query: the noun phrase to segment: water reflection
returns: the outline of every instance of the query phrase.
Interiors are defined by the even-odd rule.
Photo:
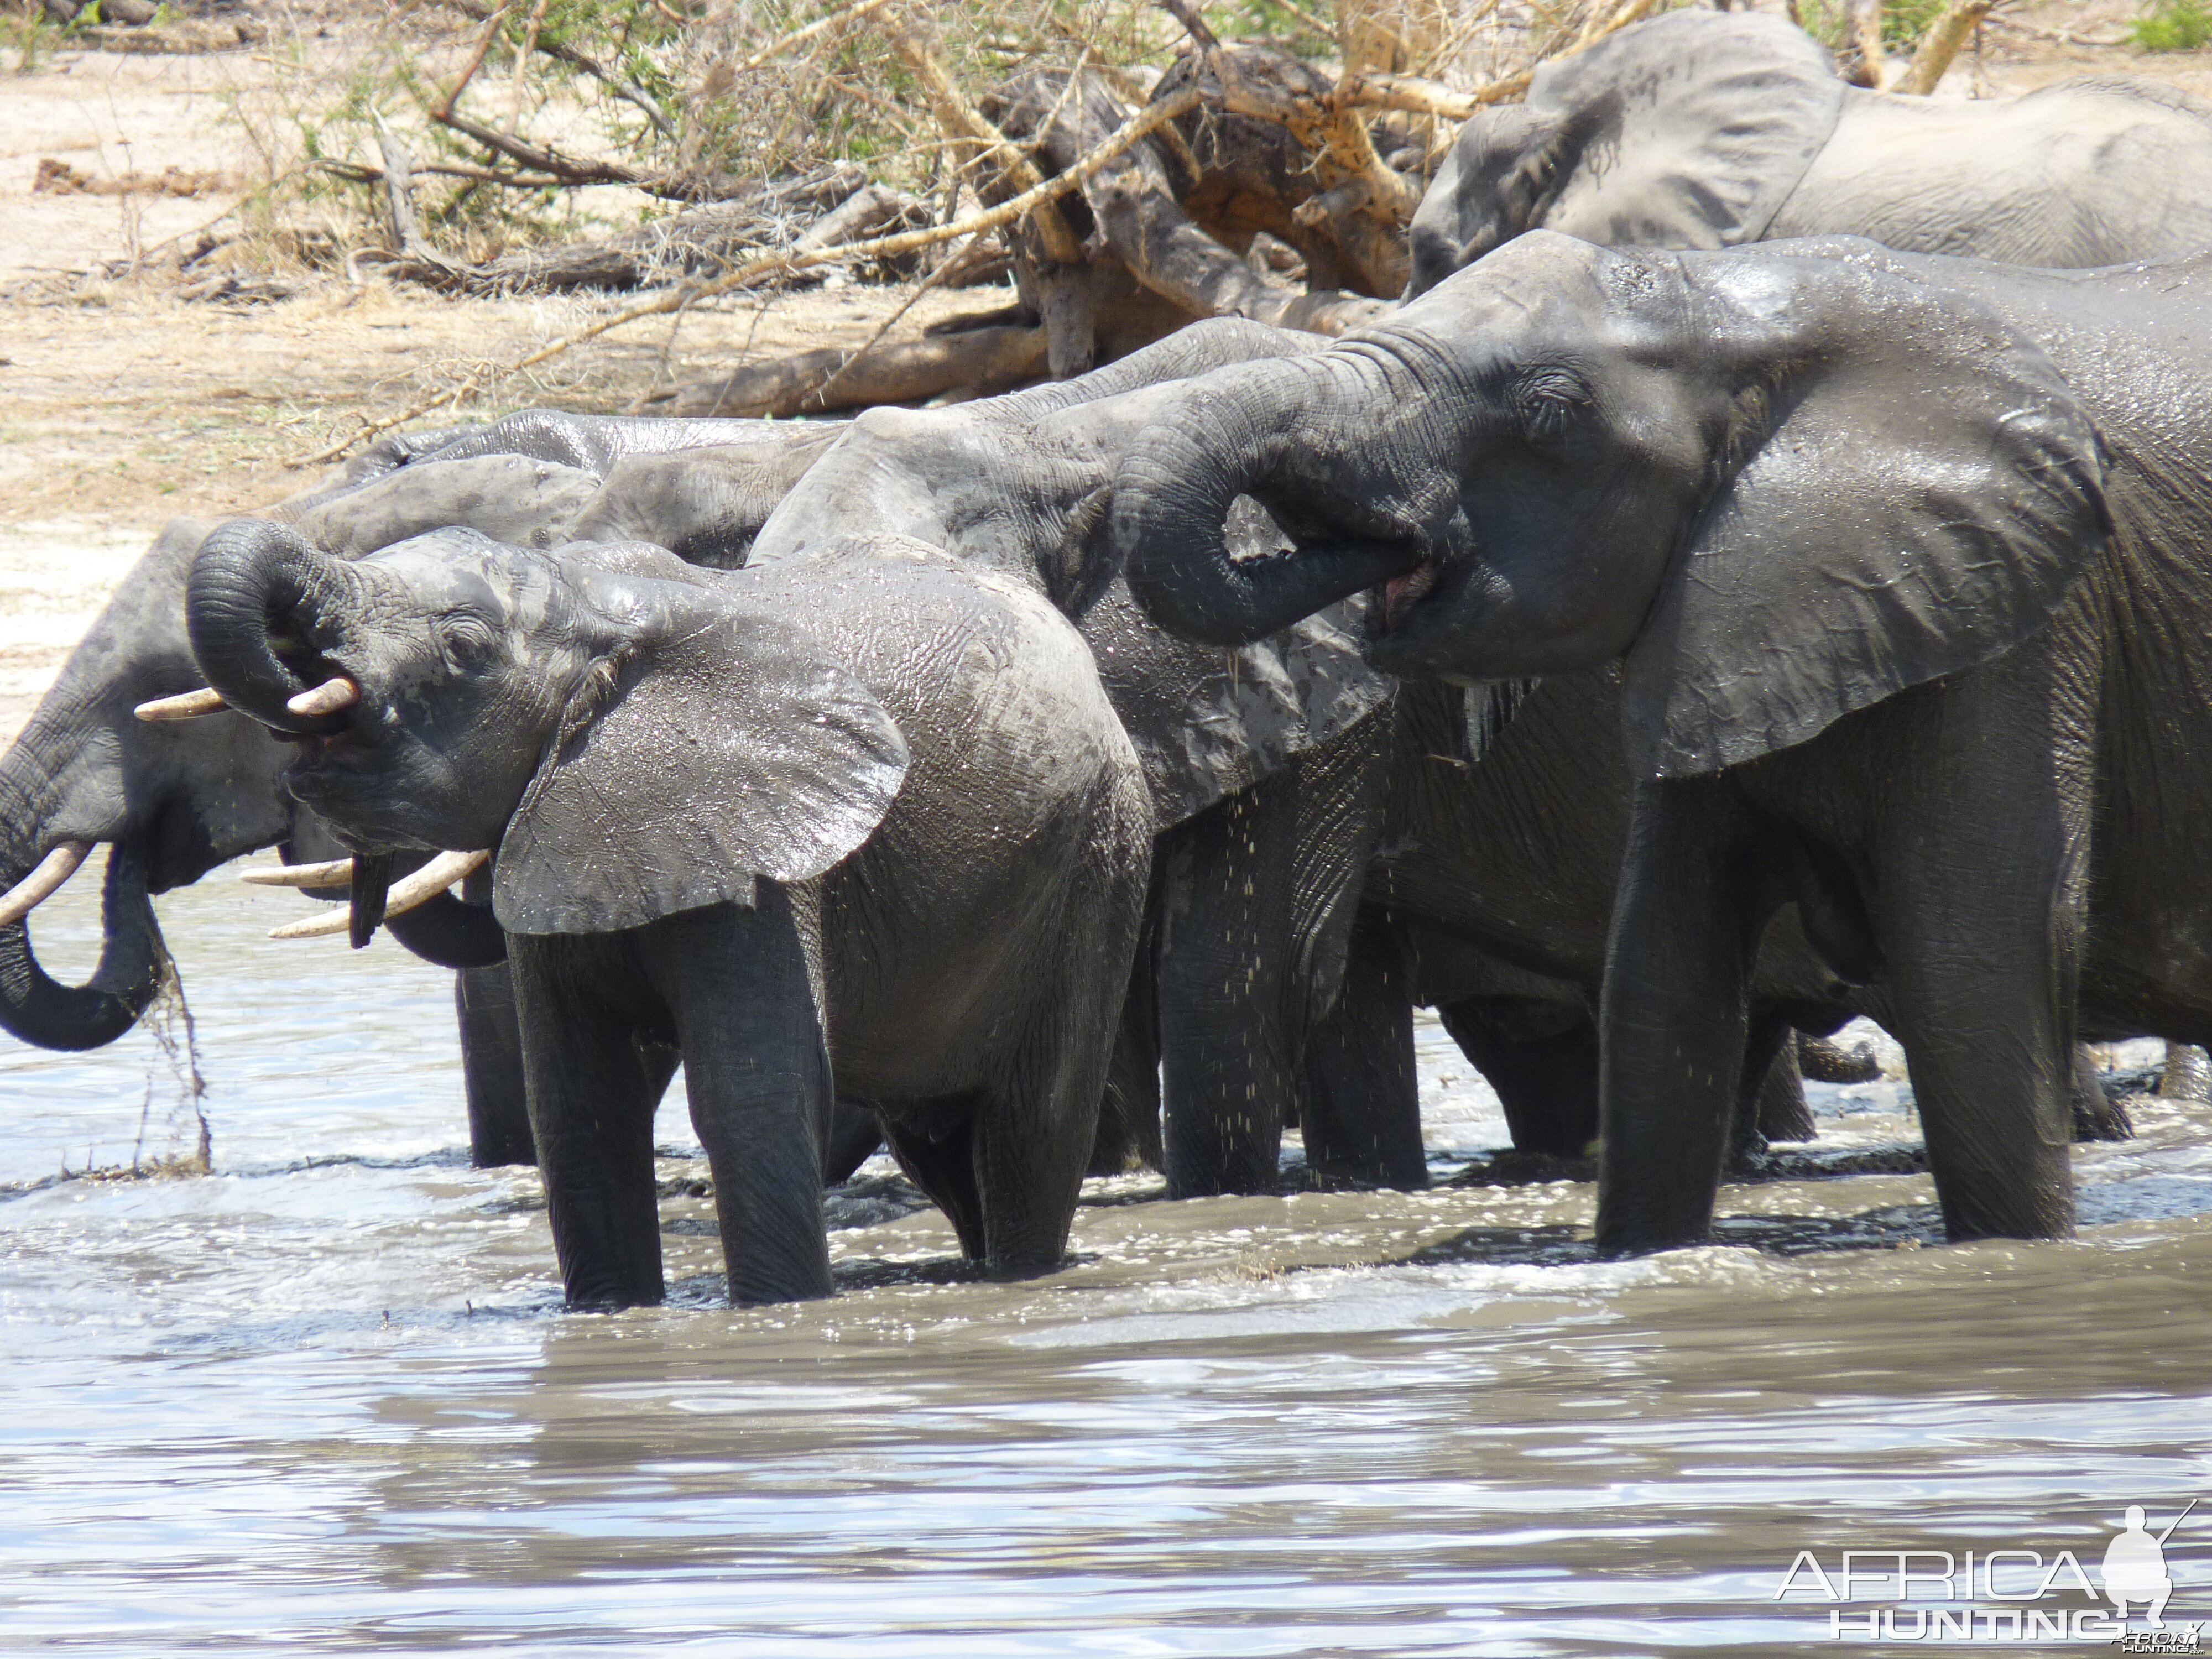
[[[2073,1244],[1942,1246],[1927,1177],[1903,1170],[1730,1187],[1719,1243],[1625,1264],[1589,1255],[1590,1187],[1568,1182],[1164,1204],[1142,1178],[1092,1184],[1067,1272],[1025,1286],[987,1285],[956,1270],[951,1231],[927,1210],[836,1232],[841,1297],[795,1310],[722,1309],[705,1200],[665,1200],[672,1306],[607,1317],[562,1313],[533,1174],[467,1169],[447,979],[391,951],[264,945],[258,935],[300,902],[212,883],[161,902],[198,1024],[217,1173],[204,1179],[40,1182],[70,1162],[128,1163],[151,1076],[155,1139],[176,1141],[174,1075],[144,1036],[93,1056],[0,1053],[12,1133],[0,1158],[9,1409],[0,1420],[0,1633],[9,1644],[118,1654],[465,1647],[862,1656],[1799,1653],[1827,1637],[1821,1607],[1771,1598],[1796,1550],[2069,1547],[2091,1560],[2130,1501],[2168,1516],[2212,1484],[2202,1433],[2212,1382],[2212,1137],[2203,1109],[2139,1104],[2137,1141],[2077,1149],[2086,1233]],[[1436,1170],[1445,1176],[1504,1140],[1492,1103],[1432,1027],[1421,1052]],[[1815,1091],[1826,1155],[1860,1156],[1911,1141],[1909,1096],[1889,1083]],[[2170,1547],[2176,1618],[2212,1613],[2212,1580],[2193,1518]],[[56,964],[88,955],[89,908],[74,893],[40,939]],[[672,1177],[690,1172],[688,1129],[673,1107],[661,1119]]]

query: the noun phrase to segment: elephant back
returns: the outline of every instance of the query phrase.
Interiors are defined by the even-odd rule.
[[[1527,101],[1531,112],[1555,123],[1571,153],[1542,219],[1544,227],[1601,245],[1714,248],[1758,240],[1833,133],[1845,94],[1828,53],[1801,30],[1774,16],[1700,11],[1680,11],[1620,31],[1585,52],[1547,64],[1535,76]]]

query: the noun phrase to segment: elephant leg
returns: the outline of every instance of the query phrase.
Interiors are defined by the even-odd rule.
[[[1638,788],[1608,945],[1601,1002],[1601,1121],[1603,1133],[1596,1241],[1607,1250],[1655,1249],[1695,1242],[1708,1233],[1738,1097],[1749,1030],[1747,985],[1758,939],[1774,906],[1773,896],[1743,874],[1756,827],[1734,783],[1724,776],[1643,783]]]
[[[1565,1158],[1584,1157],[1599,1133],[1599,1047],[1596,1024],[1582,1010],[1565,1003],[1524,997],[1469,997],[1438,1006],[1439,1018],[1465,1057],[1480,1071],[1499,1099],[1515,1151]]]
[[[455,999],[459,1032],[472,1166],[484,1168],[535,1163],[514,980],[506,963],[455,972]]]
[[[2212,1099],[2212,1060],[2203,1047],[2170,1042],[2156,1095],[2160,1098],[2201,1102]]]
[[[1402,1189],[1424,1188],[1429,1181],[1414,1058],[1411,972],[1402,942],[1387,912],[1363,906],[1353,925],[1342,990],[1334,1009],[1313,1029],[1301,1066],[1298,1113],[1310,1169],[1319,1176]]]
[[[2103,1089],[2095,1062],[2085,1045],[2075,1045],[2071,1099],[2072,1139],[2078,1142],[2124,1140],[2133,1137],[2132,1123],[2124,1106],[2109,1097]]]
[[[2075,1224],[2070,1148],[2078,952],[2087,843],[2090,757],[2052,735],[2087,724],[2086,714],[2055,714],[2058,697],[2045,649],[2024,647],[1955,692],[1931,691],[1896,781],[1899,805],[1880,838],[1871,878],[1892,1001],[1949,1237],[2065,1237]]]
[[[836,1107],[823,1160],[824,1185],[834,1186],[850,1179],[862,1164],[884,1143],[881,1127],[874,1114],[867,1109],[841,1102]]]
[[[1123,1006],[1142,917],[1143,875],[1079,866],[1054,936],[1085,940],[1084,950],[1059,951],[1036,986],[1009,1070],[983,1088],[973,1121],[975,1174],[982,1204],[986,1269],[994,1277],[1013,1278],[1054,1271],[1062,1265],[1085,1170],[1097,1138],[1099,1109],[1119,1036],[1115,1011]]]
[[[640,931],[641,953],[653,983],[671,1008],[684,1060],[695,1131],[707,1151],[713,1173],[729,1293],[738,1305],[827,1297],[833,1291],[822,1206],[824,1157],[835,1107],[830,1065],[806,954],[787,891],[763,879],[753,908],[719,905],[667,916]]]
[[[1747,1021],[1747,1038],[1731,1137],[1730,1158],[1741,1164],[1765,1152],[1767,1142],[1764,1121],[1767,1094],[1779,1072],[1792,1082],[1796,1081],[1794,1052],[1794,1031],[1782,1014],[1769,1009],[1754,1012]],[[1796,1088],[1798,1104],[1803,1105],[1801,1082]]]
[[[1100,1107],[1098,1127],[1086,1174],[1101,1176],[1120,1175],[1140,1167],[1164,1169],[1161,1119],[1160,1051],[1157,1002],[1152,980],[1151,951],[1140,947],[1133,969]]]
[[[988,1241],[983,1222],[984,1208],[976,1177],[973,1118],[963,1102],[957,1107],[948,1103],[927,1115],[934,1121],[949,1112],[957,1115],[956,1126],[941,1138],[932,1138],[927,1132],[886,1119],[884,1126],[885,1139],[893,1157],[910,1181],[927,1196],[953,1227],[965,1257],[978,1263],[988,1259]]]
[[[510,952],[528,1087],[530,1117],[567,1299],[571,1306],[621,1306],[658,1304],[665,1295],[651,1135],[654,1095],[631,1021],[605,992],[611,975],[592,969],[627,966],[625,945],[612,939],[517,936]]]
[[[1164,1162],[1171,1198],[1273,1191],[1279,1182],[1280,1137],[1296,1085],[1291,1034],[1285,1027],[1284,987],[1291,960],[1290,847],[1296,823],[1296,776],[1279,774],[1188,820],[1163,838],[1157,890],[1155,969],[1163,1062]]]
[[[1760,1133],[1769,1142],[1805,1142],[1818,1139],[1818,1131],[1804,1090],[1800,1060],[1800,1037],[1793,1031],[1789,1034],[1766,1071],[1756,1103],[1756,1124]]]

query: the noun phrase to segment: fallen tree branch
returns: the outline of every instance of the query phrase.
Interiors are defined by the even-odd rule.
[[[499,131],[460,113],[447,106],[431,110],[432,118],[442,125],[461,132],[497,153],[557,178],[563,185],[619,184],[652,190],[653,180],[632,169],[609,162],[574,161]]]
[[[1533,65],[1468,92],[1458,92],[1433,79],[1364,70],[1346,77],[1333,96],[1339,106],[1389,109],[1465,121],[1480,108],[1525,96],[1539,65]],[[1650,15],[1656,0],[1628,0],[1601,22],[1579,37],[1573,45],[1543,61],[1554,63],[1573,56]]]
[[[799,252],[786,252],[760,257],[717,277],[684,284],[563,336],[507,365],[506,373],[529,368],[599,336],[646,317],[666,313],[763,279],[844,259],[891,257],[997,229],[1073,189],[1152,132],[1199,106],[1200,91],[1193,86],[1142,111],[1073,166],[1010,200],[954,223]],[[358,442],[459,401],[458,391],[421,400],[391,416],[363,420],[361,429],[312,453],[284,463],[294,470],[334,459]]]
[[[1978,26],[1987,17],[1998,0],[1957,0],[1938,16],[1923,34],[1910,66],[1889,89],[1900,93],[1923,96],[1933,93],[1959,52]]]
[[[562,181],[547,174],[531,174],[463,163],[411,161],[411,171],[416,173],[454,177],[510,188],[530,190],[559,187]],[[383,168],[362,163],[319,159],[308,164],[313,170],[326,173],[350,182],[374,185],[385,177]]]
[[[888,403],[917,402],[956,387],[985,396],[1012,390],[1043,374],[1047,367],[1048,341],[1045,328],[1010,326],[931,336],[857,353],[841,348],[823,348],[745,368],[713,380],[690,384],[645,405],[653,413],[680,416],[783,417]]]
[[[1044,177],[1030,159],[965,99],[930,40],[911,16],[902,14],[884,20],[884,34],[922,82],[939,124],[947,137],[971,149],[966,167],[987,161],[998,169],[1007,185],[1018,193],[1034,191]],[[1060,264],[1080,264],[1084,259],[1083,247],[1056,207],[1047,204],[1035,215],[1033,222],[1045,257]]]

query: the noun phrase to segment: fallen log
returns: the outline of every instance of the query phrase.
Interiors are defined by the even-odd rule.
[[[1048,342],[1042,327],[998,326],[877,346],[856,359],[852,350],[829,347],[738,368],[728,375],[683,386],[646,405],[651,413],[682,416],[784,416],[882,404],[921,403],[951,392],[983,397],[1014,389],[1044,374]],[[816,395],[829,386],[826,399]]]
[[[448,291],[482,295],[632,289],[720,271],[759,252],[784,246],[798,252],[861,240],[927,223],[927,207],[908,195],[860,182],[858,168],[842,167],[759,186],[747,198],[702,204],[616,237],[519,250],[476,265],[465,264],[440,255],[417,233],[409,240],[392,234],[395,256],[384,262],[390,275]],[[791,229],[810,210],[837,199],[843,200],[794,238]],[[385,183],[388,204],[394,157],[387,149],[385,170],[357,170]],[[908,262],[895,258],[878,263],[891,275],[902,274]]]

